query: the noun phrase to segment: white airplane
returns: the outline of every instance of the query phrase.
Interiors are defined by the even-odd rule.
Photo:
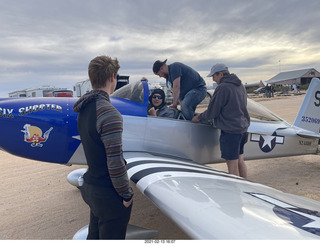
[[[144,194],[162,211],[193,239],[320,239],[320,202],[284,193],[266,186],[248,181],[241,178],[214,169],[204,165],[222,161],[219,148],[219,130],[209,125],[175,119],[151,117],[147,116],[148,94],[148,83],[138,82],[126,86],[113,93],[111,100],[114,106],[122,113],[124,121],[123,146],[124,156],[128,163],[127,167],[129,176],[139,189]],[[76,114],[71,110],[76,99],[64,98],[29,98],[27,99],[0,99],[0,126],[4,129],[0,141],[0,148],[15,155],[32,159],[69,165],[76,164],[86,164],[84,153],[77,129]],[[293,125],[288,123],[258,104],[248,100],[248,109],[252,120],[250,125],[248,142],[245,147],[245,160],[317,153],[319,140],[320,117],[319,113],[320,99],[320,81],[314,77],[310,85],[304,101]],[[70,183],[78,186],[79,180],[86,169],[80,169],[69,174],[68,179]],[[85,239],[87,228],[85,227],[75,235],[73,239]],[[135,238],[142,239],[153,237],[149,235],[137,235]]]

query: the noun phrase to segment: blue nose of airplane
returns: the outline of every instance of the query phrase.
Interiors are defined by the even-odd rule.
[[[76,99],[64,98],[0,98],[0,130],[1,128],[0,145],[1,149],[15,155],[31,159],[64,164],[68,163],[70,158],[78,147],[80,143],[79,139],[75,139],[78,134],[76,120],[77,114],[73,112],[72,107]]]

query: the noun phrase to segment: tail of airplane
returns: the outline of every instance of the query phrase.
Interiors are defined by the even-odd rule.
[[[313,78],[310,84],[304,99],[294,123],[293,126],[297,127],[304,130],[298,131],[298,135],[307,136],[311,136],[320,137],[320,80],[317,78]]]

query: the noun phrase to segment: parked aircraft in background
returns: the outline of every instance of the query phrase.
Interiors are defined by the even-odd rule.
[[[147,82],[138,82],[126,86],[116,91],[111,97],[111,102],[122,113],[124,122],[123,145],[124,156],[128,163],[128,173],[131,179],[146,196],[185,231],[191,237],[197,239],[315,239],[320,238],[320,203],[309,199],[295,196],[218,171],[204,165],[222,161],[219,148],[219,130],[208,124],[200,124],[182,120],[147,116],[148,97],[149,93]],[[3,129],[0,138],[0,148],[14,155],[42,161],[68,165],[77,164],[86,164],[85,158],[76,123],[77,114],[71,110],[76,99],[70,98],[30,98],[26,99],[9,98],[0,100],[0,125]],[[248,141],[245,148],[245,160],[318,153],[318,148],[320,121],[320,81],[314,77],[293,126],[255,102],[248,100],[248,108],[251,118]],[[69,181],[75,185],[85,170],[78,170],[68,176]],[[77,238],[86,231],[85,227]]]

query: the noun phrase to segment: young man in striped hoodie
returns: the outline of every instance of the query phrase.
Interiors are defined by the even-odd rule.
[[[83,175],[84,183],[81,189],[81,193],[84,200],[90,207],[90,218],[89,231],[87,239],[125,239],[127,226],[130,218],[132,203],[133,191],[129,184],[129,180],[126,169],[126,163],[123,157],[122,150],[122,142],[123,120],[120,113],[110,102],[109,96],[113,93],[117,84],[117,74],[120,67],[117,59],[113,59],[107,56],[98,56],[91,61],[88,68],[88,72],[93,90],[82,96],[74,105],[73,110],[79,113],[78,118],[78,129],[83,146],[88,166],[88,171]]]

